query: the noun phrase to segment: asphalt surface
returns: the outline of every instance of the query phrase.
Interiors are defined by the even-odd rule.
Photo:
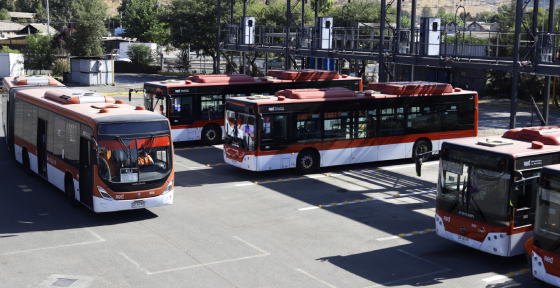
[[[175,148],[175,197],[173,205],[147,209],[101,214],[96,214],[83,207],[73,209],[63,193],[41,178],[26,176],[20,164],[9,158],[3,134],[0,130],[0,173],[2,177],[0,211],[0,287],[353,287],[408,287],[412,286],[445,287],[543,287],[533,283],[530,273],[506,276],[528,267],[524,256],[506,258],[490,255],[441,238],[428,229],[434,229],[435,190],[437,175],[437,160],[425,163],[421,179],[415,176],[413,163],[409,160],[389,161],[324,168],[302,179],[292,169],[254,173],[223,164],[221,144],[206,148],[198,142],[178,143]],[[482,129],[507,129],[508,109],[480,106],[480,125]],[[134,95],[134,102],[142,103],[141,95]],[[401,232],[410,236],[397,237]]]

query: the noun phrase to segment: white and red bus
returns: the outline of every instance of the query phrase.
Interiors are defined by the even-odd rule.
[[[560,164],[547,166],[542,168],[541,176],[540,187],[536,200],[536,217],[534,233],[532,238],[526,242],[526,246],[528,253],[529,262],[534,279],[535,278],[555,286],[560,287],[560,189]]]
[[[278,169],[295,168],[301,173],[311,173],[320,167],[406,158],[415,158],[418,153],[437,152],[443,140],[477,136],[477,93],[470,91],[463,91],[448,84],[421,82],[394,82],[396,83],[368,84],[368,91],[357,92],[342,88],[308,89],[290,89],[276,92],[276,96],[256,96],[228,98],[226,106],[226,121],[224,143],[224,160],[229,164],[252,171],[262,171]]]
[[[82,204],[96,212],[106,212],[159,206],[172,204],[174,189],[173,145],[171,139],[171,130],[168,120],[159,114],[147,111],[141,106],[134,107],[106,96],[89,91],[74,89],[45,87],[41,89],[21,89],[15,93],[8,108],[8,121],[14,128],[7,131],[7,136],[15,139],[12,148],[15,153],[15,159],[22,164],[28,176],[37,174],[67,194],[72,205]]]
[[[147,82],[144,86],[144,101],[146,109],[158,112],[169,118],[173,132],[172,136],[174,142],[183,141],[200,140],[207,145],[213,145],[222,140],[224,120],[224,114],[223,107],[227,99],[231,97],[249,96],[257,94],[266,95],[271,95],[280,90],[289,89],[343,87],[357,91],[362,91],[362,78],[351,77],[332,71],[310,70],[298,70],[290,71],[270,70],[267,77],[257,78],[245,75],[203,75],[191,76],[182,81],[174,80],[159,82]]]
[[[536,203],[542,166],[560,163],[560,126],[544,126],[509,130],[501,137],[494,138],[482,137],[443,142],[440,153],[440,161],[436,203],[436,231],[439,236],[485,252],[506,257],[524,254],[524,243],[533,236]]]
[[[66,86],[50,76],[41,75],[33,76],[21,76],[13,77],[7,77],[3,78],[2,87],[4,91],[2,94],[2,121],[5,138],[11,155],[14,156],[13,145],[14,142],[13,133],[9,133],[9,130],[13,130],[13,123],[9,123],[9,113],[14,110],[14,107],[9,105],[15,105],[13,100],[17,91],[24,89],[43,89],[46,87],[57,87],[62,88]]]

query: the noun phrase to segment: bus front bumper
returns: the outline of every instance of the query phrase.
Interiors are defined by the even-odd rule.
[[[477,241],[458,234],[453,233],[446,230],[443,223],[444,219],[440,215],[436,214],[435,220],[436,224],[436,232],[439,236],[444,238],[488,253],[505,257],[511,256],[509,252],[510,252],[510,243],[511,237],[505,233],[488,233],[485,238],[484,242]]]
[[[251,171],[258,171],[257,168],[257,157],[252,155],[249,155],[245,156],[241,162],[227,157],[225,150],[224,150],[223,154],[225,163],[236,167]]]
[[[105,212],[110,212],[126,210],[130,210],[147,208],[173,204],[173,199],[174,189],[173,189],[167,193],[168,194],[147,198],[143,198],[135,200],[110,200],[102,198],[97,197],[93,196],[93,202],[94,212],[98,213]]]
[[[560,278],[551,274],[548,274],[546,271],[545,264],[541,256],[533,250],[532,253],[532,270],[533,277],[534,277],[542,281],[560,288]],[[553,262],[553,257],[552,260],[546,259],[550,262]]]

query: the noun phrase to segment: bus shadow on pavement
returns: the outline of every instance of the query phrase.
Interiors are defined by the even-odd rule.
[[[427,286],[441,284],[448,279],[456,279],[478,275],[490,272],[504,274],[511,271],[512,265],[521,269],[527,267],[526,260],[523,255],[511,258],[506,258],[488,254],[459,244],[441,241],[422,241],[424,245],[423,250],[431,250],[435,252],[424,251],[416,244],[409,244],[349,255],[330,256],[316,259],[321,262],[325,262],[384,287],[403,286]],[[511,278],[505,283],[490,284],[482,280],[486,277],[481,275],[479,279],[469,279],[469,287],[533,287],[531,273],[525,273]]]

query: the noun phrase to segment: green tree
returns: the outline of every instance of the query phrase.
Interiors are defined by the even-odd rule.
[[[475,19],[476,21],[481,22],[487,22],[491,23],[491,19],[494,13],[493,13],[489,11],[482,11],[484,12],[477,13]]]
[[[83,8],[78,15],[79,20],[76,26],[76,32],[68,39],[67,46],[73,56],[102,56],[104,52],[102,37],[106,35],[107,33],[104,22],[104,18],[106,14],[107,6],[100,0],[82,0]]]
[[[167,20],[170,30],[170,43],[175,47],[183,47],[190,44],[192,51],[201,50],[203,55],[212,57],[214,64],[214,72],[216,72],[216,25],[213,23],[217,23],[217,1],[213,0],[174,0],[171,4],[169,16]],[[227,11],[225,3],[222,11]]]
[[[457,17],[455,17],[455,13],[447,13],[445,9],[446,8],[441,7],[443,8],[439,8],[438,13],[437,11],[436,17],[439,17],[441,20],[441,25],[446,25],[449,23],[453,22],[457,23],[459,27],[463,27],[463,20],[457,14]]]
[[[52,46],[49,36],[36,34],[34,35],[30,35],[26,37],[26,47],[23,51],[24,55],[24,65],[26,69],[46,69],[51,66],[55,58],[54,57],[55,51]]]
[[[2,8],[1,10],[0,8],[0,20],[11,20],[11,18],[9,14],[7,9],[6,8]]]
[[[319,2],[319,15],[322,16],[329,14],[329,12],[334,6],[334,1],[330,0],[318,0]],[[311,6],[314,12],[314,8],[317,0],[311,0]]]
[[[19,50],[11,49],[7,46],[0,46],[1,47],[0,49],[0,53],[20,53],[20,51]]]
[[[54,23],[52,25],[56,28],[68,27],[68,24],[60,23],[55,22],[64,22],[79,21],[82,10],[84,6],[88,0],[49,0],[50,21]],[[42,5],[42,0],[37,2],[42,6],[36,5],[34,7],[36,12],[40,10],[44,9]],[[46,21],[46,11],[44,11],[44,14],[39,17],[41,21]],[[103,6],[99,6],[100,10]]]
[[[12,12],[16,11],[15,3],[14,0],[5,0],[0,2],[0,9],[7,9],[7,10]]]
[[[424,17],[433,17],[433,13],[431,8],[427,6],[424,6],[422,9],[421,16]]]
[[[169,30],[167,27],[167,23],[161,21],[167,13],[165,11],[167,7],[163,6],[158,8],[156,5],[158,0],[131,0],[127,5],[126,10],[123,14],[123,27],[126,29],[122,36],[131,38],[135,38],[140,42],[156,43],[160,45],[164,45],[167,44],[169,34]]]
[[[153,50],[149,47],[144,45],[138,44],[133,44],[135,45],[130,45],[128,48],[127,54],[128,56],[132,61],[134,63],[145,66],[152,64],[157,58],[157,52]]]

